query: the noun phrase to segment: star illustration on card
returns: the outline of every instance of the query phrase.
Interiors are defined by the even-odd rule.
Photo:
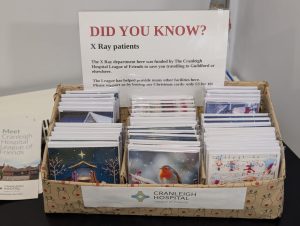
[[[82,152],[82,149],[81,151],[78,155],[83,159],[86,154]]]
[[[145,195],[142,191],[138,191],[136,194],[131,196],[133,198],[135,198],[138,202],[142,202],[146,199],[151,197],[147,195]]]

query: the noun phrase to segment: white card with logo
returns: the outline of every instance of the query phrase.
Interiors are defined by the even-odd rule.
[[[143,93],[143,95],[177,94],[179,93],[200,96],[203,85],[220,85],[224,84],[226,62],[229,16],[228,10],[210,10],[208,11],[145,11],[123,12],[80,12],[79,17],[81,50],[83,81],[85,89],[96,89],[100,87],[117,87],[121,93],[121,106],[128,106],[130,96]],[[197,99],[199,105],[201,101]]]

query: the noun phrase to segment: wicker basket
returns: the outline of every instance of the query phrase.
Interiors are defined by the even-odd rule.
[[[281,144],[281,161],[278,178],[272,180],[238,183],[234,183],[223,185],[207,185],[203,184],[191,185],[137,185],[125,184],[126,180],[126,158],[124,158],[121,170],[121,180],[123,184],[99,184],[63,181],[48,180],[47,158],[48,154],[46,145],[42,164],[42,174],[44,197],[44,209],[46,213],[71,213],[94,214],[138,215],[163,216],[201,217],[223,217],[273,219],[281,216],[283,209],[284,186],[285,172],[285,164],[284,149],[277,119],[275,114],[270,95],[269,86],[267,82],[261,81],[257,82],[226,82],[226,85],[241,86],[256,86],[262,91],[262,97],[261,112],[269,112],[272,120],[272,124],[276,129],[276,135]],[[198,209],[184,208],[125,208],[121,206],[115,207],[85,207],[82,195],[82,186],[93,186],[107,188],[127,188],[132,189],[138,187],[141,191],[148,187],[172,187],[184,189],[187,188],[194,188],[198,189],[207,188],[246,188],[246,197],[243,209],[212,209],[202,208]],[[55,122],[58,118],[58,104],[60,100],[60,95],[67,90],[76,90],[84,88],[79,85],[58,85],[56,93],[54,97],[55,101],[49,129],[51,131]],[[125,122],[128,116],[128,108],[121,108],[121,121]]]

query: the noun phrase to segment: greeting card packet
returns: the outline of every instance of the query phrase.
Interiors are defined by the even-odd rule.
[[[142,101],[144,100],[141,100],[137,101],[132,101],[131,104],[131,108],[135,108],[135,106],[146,105],[151,105],[149,106],[156,105],[161,105],[159,106],[164,107],[170,105],[174,106],[175,105],[183,105],[184,107],[187,106],[193,106],[195,105],[194,100],[167,100],[163,101],[157,100],[148,100]]]
[[[151,140],[165,140],[182,141],[198,141],[199,139],[199,137],[195,135],[191,135],[173,134],[170,135],[166,134],[146,134],[132,133],[134,134],[129,133],[128,135],[128,139],[132,139]]]
[[[222,128],[216,128],[218,127],[213,128],[209,128],[207,127],[208,128],[203,128],[204,133],[221,133],[225,134],[230,133],[256,133],[263,134],[271,132],[275,134],[275,128],[273,127],[240,127]]]
[[[168,121],[162,122],[158,122],[154,123],[150,121],[148,122],[135,122],[131,123],[131,126],[135,126],[133,127],[139,126],[141,129],[142,127],[144,128],[149,126],[153,126],[151,128],[155,127],[157,128],[161,127],[162,128],[167,128],[176,127],[178,128],[191,127],[195,128],[197,124],[196,123],[198,122],[193,122],[189,123],[180,121],[174,122]]]
[[[189,117],[196,120],[196,112],[150,112],[152,113],[146,112],[132,112],[131,115],[133,117]]]
[[[217,114],[205,113],[201,115],[201,120],[213,118],[254,118],[269,117],[269,114],[267,113],[251,113],[247,114],[243,113],[229,114]]]
[[[172,108],[132,108],[131,111],[133,113],[156,113],[173,112],[195,112],[196,110],[197,109],[190,107],[192,108],[176,108],[170,107]]]
[[[225,123],[204,123],[205,128],[210,128],[208,127],[214,128],[218,127],[219,128],[224,127],[222,128],[239,127],[267,127],[271,126],[271,122],[269,121],[265,122],[245,122],[231,123],[233,122]]]
[[[260,98],[261,96],[261,94],[259,93],[227,93],[225,97],[224,94],[225,93],[213,93],[207,92],[206,94],[206,98],[211,99],[216,99],[220,98],[225,100],[226,99],[253,99],[255,100]]]
[[[211,89],[213,90],[208,90],[207,89],[206,94],[208,93],[223,94],[229,95],[227,94],[261,94],[261,91],[259,90],[254,90],[256,89],[251,90],[243,89]]]
[[[91,102],[89,103],[96,102],[100,102],[96,105],[102,104],[109,103],[113,106],[114,106],[114,110],[116,113],[116,119],[119,120],[119,110],[120,106],[119,91],[115,88],[103,88],[100,90],[78,90],[68,91],[67,90],[65,94],[62,94],[61,101],[63,103],[75,103],[79,104],[79,102]]]
[[[123,126],[123,124],[121,123],[87,123],[81,123],[59,122],[55,122],[55,127],[63,127],[68,128],[66,127],[73,128],[103,128],[101,129],[108,128],[122,128]]]
[[[60,101],[59,106],[66,107],[70,107],[75,108],[80,107],[78,108],[83,107],[88,108],[101,107],[105,108],[110,107],[113,105],[113,102],[100,102],[102,101],[97,102],[93,101],[94,102],[84,101],[76,101],[72,102],[61,102]]]
[[[166,134],[185,134],[196,135],[197,133],[197,131],[195,130],[129,130],[127,131],[131,134],[135,132],[138,132],[140,134],[159,134],[157,133]]]
[[[149,150],[129,149],[128,154],[128,161],[129,183],[138,184],[191,184],[198,183],[199,178],[200,156],[199,151],[193,150],[180,151],[164,150],[157,150],[153,151]]]
[[[122,138],[120,138],[120,134],[106,133],[97,134],[93,133],[89,134],[67,134],[65,133],[61,134],[57,134],[55,133],[48,137],[48,139],[51,141],[59,140],[64,141],[105,141],[118,141]]]
[[[88,102],[105,103],[113,103],[115,102],[115,98],[113,97],[104,98],[96,97],[61,97],[60,101],[63,103],[69,103],[84,102]]]
[[[204,118],[202,121],[202,123],[226,123],[230,122],[234,123],[247,122],[269,122],[271,121],[270,117],[261,117],[241,118],[243,117],[236,118],[232,118],[228,117],[230,118]]]
[[[258,113],[259,111],[259,109],[260,103],[256,102],[242,102],[244,101],[236,102],[227,102],[207,101],[205,104],[205,113],[223,113],[221,114],[228,113]]]
[[[62,122],[78,122],[83,123],[81,122],[90,123],[95,123],[95,122],[99,123],[103,122],[108,123],[106,122],[112,123],[116,121],[115,114],[113,108],[86,108],[82,107],[74,108],[63,107],[59,107],[59,121]]]
[[[267,151],[272,152],[275,150],[279,149],[279,143],[278,141],[274,141],[268,140],[270,141],[264,140],[260,140],[262,141],[257,141],[254,143],[250,141],[248,142],[242,142],[238,141],[237,143],[229,142],[220,142],[218,143],[210,141],[205,141],[205,145],[204,145],[206,152],[220,151],[220,149],[224,153],[235,151],[238,151],[249,152],[250,149],[258,151],[264,151],[269,150]]]
[[[170,144],[166,143],[156,144],[131,144],[132,143],[128,144],[128,146],[129,149],[142,150],[149,150],[153,151],[160,150],[179,151],[181,152],[185,150],[192,150],[199,151],[200,149],[200,143],[194,144],[196,145],[176,144]]]
[[[89,128],[81,127],[83,128],[71,127],[54,127],[53,132],[60,133],[67,133],[71,134],[76,133],[88,133],[86,134],[93,133],[120,133],[122,132],[122,128],[99,128],[95,127]]]
[[[179,145],[190,146],[194,146],[198,147],[200,144],[201,146],[200,141],[189,141],[167,140],[155,140],[149,139],[145,140],[141,139],[129,139],[128,142],[130,144],[137,144],[154,145],[152,144],[159,145],[161,144],[166,145]]]
[[[118,142],[60,142],[54,141],[48,143],[48,159],[49,179],[56,180],[62,180],[71,181],[99,183],[103,182],[108,183],[120,183],[120,177],[119,179],[120,171],[119,146]]]
[[[141,102],[143,103],[135,103],[130,109],[130,110],[134,109],[138,109],[143,108],[141,109],[156,108],[191,108],[195,106],[194,103],[184,103],[180,102],[168,103],[145,103]]]
[[[126,128],[129,130],[195,130],[196,126],[188,126],[190,125],[184,126],[177,126],[173,124],[167,127],[158,125],[148,125],[134,126],[130,125]]]
[[[206,85],[205,88],[205,90],[257,90],[257,86],[212,86]]]
[[[154,100],[163,100],[161,101],[166,100],[194,100],[194,97],[189,95],[180,95],[164,96],[141,96],[133,95],[131,98],[132,101],[141,100],[141,101]]]
[[[207,184],[220,184],[238,182],[248,181],[263,180],[268,180],[272,179],[277,178],[278,174],[279,165],[280,159],[280,153],[253,153],[244,154],[233,153],[229,154],[213,153],[215,154],[208,153],[207,172]]]

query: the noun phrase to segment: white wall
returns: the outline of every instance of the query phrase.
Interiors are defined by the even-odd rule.
[[[81,76],[79,36],[78,29],[78,11],[91,10],[177,10],[208,9],[209,5],[209,0],[150,0],[61,0],[28,0],[24,1],[16,0],[0,0],[0,96],[2,95],[53,87],[59,83],[79,83],[82,81]]]
[[[8,94],[53,87],[59,83],[81,83],[81,76],[80,55],[77,12],[83,10],[148,10],[207,9],[209,4],[208,0],[124,0],[87,0],[83,1],[77,0],[28,0],[24,1],[12,0],[0,0],[0,96]],[[277,0],[231,0],[231,13],[232,29],[228,62],[229,67],[232,72],[238,74],[243,80],[267,80],[271,83],[273,99],[285,141],[300,157],[300,122],[299,118],[300,110],[298,95],[300,88],[300,27],[298,23],[300,16],[298,12],[300,5],[300,1],[290,0],[281,1]]]
[[[231,12],[232,29],[231,33],[230,46],[228,65],[231,72],[240,76],[241,80],[266,80],[270,82],[271,86],[271,92],[276,111],[281,127],[281,131],[285,141],[290,148],[300,156],[300,95],[300,27],[299,23],[300,19],[300,15],[299,11],[300,5],[300,1],[290,0],[250,0],[231,0],[230,6]]]

